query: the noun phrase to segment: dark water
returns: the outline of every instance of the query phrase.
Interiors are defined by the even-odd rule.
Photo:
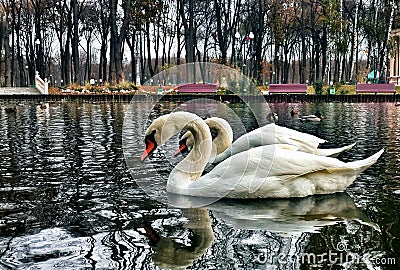
[[[38,105],[27,102],[18,104],[18,112],[7,113],[4,108],[12,105],[3,101],[0,116],[0,269],[153,269],[158,268],[228,269],[395,269],[399,267],[400,251],[400,108],[391,103],[369,104],[271,104],[271,109],[279,114],[279,124],[316,135],[329,140],[323,147],[335,147],[357,142],[354,148],[338,158],[347,161],[364,158],[384,147],[385,152],[375,165],[360,175],[345,193],[288,200],[255,200],[249,201],[221,200],[205,208],[193,209],[177,209],[152,199],[137,186],[126,165],[122,148],[122,134],[124,119],[129,103],[80,103],[68,102],[50,103],[44,111]],[[296,106],[302,115],[321,111],[326,119],[321,123],[302,123],[288,114],[291,105]],[[242,104],[227,104],[244,122],[245,130],[254,129],[256,124]],[[174,109],[178,104],[165,102],[163,108],[151,113],[151,119]],[[134,177],[156,182],[164,179],[147,179],[148,169],[133,171]],[[159,175],[168,175],[172,165],[166,161],[157,168]],[[155,154],[162,160],[166,157],[161,150]],[[137,118],[144,126],[150,120]],[[235,133],[236,137],[245,131]]]

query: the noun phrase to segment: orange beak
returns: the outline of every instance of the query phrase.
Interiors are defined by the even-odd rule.
[[[174,154],[175,157],[177,155],[186,149],[187,147],[185,143],[184,142],[180,142],[180,146],[179,147]]]
[[[149,141],[147,141],[146,146],[146,148],[141,156],[141,161],[145,161],[144,160],[155,148],[155,144],[153,142]]]

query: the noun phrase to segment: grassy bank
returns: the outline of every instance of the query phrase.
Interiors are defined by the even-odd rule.
[[[108,85],[100,86],[94,86],[88,85],[82,86],[76,85],[76,84],[64,87],[53,87],[49,88],[49,94],[57,95],[80,94],[135,94],[139,93],[144,94],[156,94],[160,91],[160,86],[137,86],[133,84],[129,83],[125,83],[121,84],[112,86]],[[335,95],[356,95],[356,85],[335,85]],[[162,86],[162,94],[176,94],[175,90],[177,86]],[[322,95],[326,95],[330,93],[330,88],[327,84],[322,87]],[[307,86],[307,94],[315,95],[315,86]],[[265,91],[269,88],[265,86],[259,86],[260,91]],[[396,93],[400,95],[400,86],[396,86]],[[223,94],[226,92],[219,89],[217,94]]]

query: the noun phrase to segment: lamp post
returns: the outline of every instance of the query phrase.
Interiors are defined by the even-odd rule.
[[[41,58],[40,43],[41,43],[39,39],[37,39],[35,40],[36,50],[36,69],[39,73],[42,77],[43,76],[41,68]]]
[[[238,65],[237,61],[238,63],[239,53],[240,48],[239,44],[241,40],[241,36],[239,32],[236,32],[235,35],[235,39],[239,42],[235,43],[237,44],[235,50],[234,57],[236,58],[234,59],[235,65],[235,69]]]
[[[275,74],[274,78],[275,76],[274,82],[279,84],[278,79],[280,76],[280,57],[279,52],[276,52],[274,62],[275,60],[275,69],[274,76]]]
[[[253,46],[253,41],[255,37],[253,32],[250,32],[248,38],[249,36],[250,44],[249,48],[250,54],[250,66],[249,71],[248,73],[250,77],[254,77],[253,62],[253,57],[254,53]]]
[[[247,75],[247,64],[246,66],[247,61],[248,45],[247,47],[247,51],[246,48],[247,43],[250,39],[247,35],[244,39],[244,44],[243,61],[243,72],[246,77]]]
[[[235,33],[235,38],[240,41],[240,45],[243,45],[242,64],[241,62],[242,70],[243,74],[246,76],[252,74],[248,74],[248,65],[247,61],[249,50],[250,52],[250,67],[249,71],[251,72],[253,51],[252,44],[254,37],[254,33],[249,31],[249,35],[244,37],[244,39],[240,33],[238,32]],[[246,92],[246,89],[244,85],[245,82],[243,80],[243,92]],[[239,45],[236,51],[239,52]],[[237,56],[236,59],[238,58]]]
[[[245,59],[244,62],[246,65],[246,69],[244,70],[244,74],[250,77],[252,77],[253,61],[253,41],[254,37],[255,37],[253,32],[250,32],[248,36],[245,37],[244,51],[244,55]],[[249,66],[248,59],[250,56],[250,64]],[[246,49],[247,46],[247,51]]]
[[[25,67],[25,78],[26,76],[25,81],[25,86],[28,86],[29,76],[29,72],[28,68],[29,68],[27,64]]]
[[[139,86],[140,84],[140,72],[139,57],[139,53],[137,52],[135,53],[136,67],[136,85]]]

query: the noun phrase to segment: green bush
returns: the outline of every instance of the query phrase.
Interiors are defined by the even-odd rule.
[[[316,82],[314,85],[315,93],[317,95],[321,95],[323,90],[323,86],[322,82],[318,81],[320,82]]]

